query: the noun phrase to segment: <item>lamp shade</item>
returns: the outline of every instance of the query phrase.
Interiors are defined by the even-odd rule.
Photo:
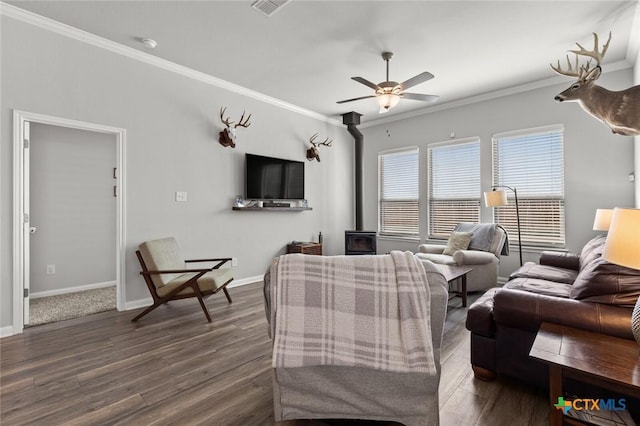
[[[613,209],[597,209],[594,221],[593,228],[594,231],[607,231],[609,230],[613,213]]]
[[[602,257],[609,262],[634,269],[640,269],[640,209],[618,208],[614,208],[611,223],[606,240]]]
[[[507,196],[505,190],[494,190],[492,191],[484,192],[485,207],[490,207],[507,206]]]
[[[394,107],[399,103],[400,97],[399,95],[392,93],[384,93],[386,94],[381,94],[377,96],[377,102],[380,108],[380,113],[383,113]]]

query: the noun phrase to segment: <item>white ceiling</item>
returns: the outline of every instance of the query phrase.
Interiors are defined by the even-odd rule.
[[[385,65],[379,54],[385,50],[395,52],[390,64],[390,79],[403,81],[425,70],[435,75],[434,79],[416,86],[408,91],[440,95],[440,104],[555,77],[549,66],[580,42],[590,49],[593,45],[591,32],[599,33],[603,43],[609,30],[614,35],[602,67],[607,71],[607,64],[620,68],[632,64],[640,44],[640,1],[326,1],[292,0],[269,18],[251,8],[252,0],[228,1],[8,1],[13,5],[52,19],[329,117],[355,110],[364,114],[363,121],[371,121],[426,107],[419,101],[404,100],[387,114],[379,116],[374,98],[338,105],[335,101],[372,94],[371,89],[350,79],[357,75],[377,83],[385,80]],[[159,46],[154,50],[145,49],[140,41],[144,37],[155,39]]]

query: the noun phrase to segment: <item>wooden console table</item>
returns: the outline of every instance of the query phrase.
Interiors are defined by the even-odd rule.
[[[636,398],[640,398],[640,349],[638,344],[634,341],[545,322],[541,325],[529,354],[533,357],[549,364],[550,398],[551,405],[549,418],[551,426],[560,425],[564,422],[571,424],[583,424],[573,419],[565,417],[562,411],[554,406],[563,395],[563,380],[568,377],[578,381],[591,384]]]
[[[322,255],[322,243],[306,242],[293,242],[287,245],[287,254],[292,253],[299,253],[313,255]]]

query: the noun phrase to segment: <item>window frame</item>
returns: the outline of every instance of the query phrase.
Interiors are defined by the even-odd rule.
[[[378,235],[382,237],[390,237],[410,239],[419,239],[420,233],[420,187],[419,183],[420,179],[420,151],[418,146],[409,146],[400,148],[381,151],[378,152],[378,199],[377,203],[378,217]],[[402,200],[385,200],[383,197],[384,186],[383,188],[383,178],[382,169],[384,157],[394,155],[402,155],[404,154],[414,154],[416,163],[415,165],[416,169],[415,181],[416,187],[416,195],[415,199],[409,198]],[[415,232],[395,232],[387,227],[383,227],[383,210],[382,206],[384,201],[415,202]]]
[[[433,169],[432,165],[434,149],[464,145],[469,145],[474,144],[477,148],[477,176],[474,177],[477,179],[477,197],[472,198],[444,199],[439,201],[458,203],[471,202],[475,208],[475,218],[467,218],[460,216],[452,218],[452,224],[471,220],[479,223],[481,218],[482,182],[482,151],[481,138],[478,136],[471,137],[433,143],[428,145],[427,150],[427,167],[426,180],[427,188],[426,192],[427,200],[427,229],[426,234],[427,240],[446,240],[450,235],[453,229],[439,233],[433,233],[434,229],[432,221],[433,193]]]
[[[505,227],[512,238],[509,239],[510,245],[515,246],[518,242],[518,234],[515,211],[515,192],[504,187],[515,188],[518,192],[518,200],[520,216],[520,229],[522,236],[522,246],[537,249],[551,248],[556,249],[566,248],[566,204],[564,146],[565,132],[564,125],[558,124],[545,126],[492,134],[491,143],[491,158],[492,172],[491,176],[492,188],[505,189],[508,205],[504,207],[492,208],[492,221]],[[550,159],[561,164],[558,170],[554,170],[559,176],[560,190],[559,194],[552,191],[533,196],[527,193],[526,189],[511,182],[500,180],[500,158],[496,158],[500,141],[507,139],[543,137],[547,135],[556,135],[560,134],[560,152],[559,159],[550,155]],[[540,205],[557,203],[557,209],[550,207],[547,215],[556,225],[550,229],[554,234],[549,234],[549,227],[545,228],[542,224],[528,225],[537,219],[535,212],[540,210]],[[509,225],[503,220],[500,224],[500,213],[500,209],[508,209],[513,210],[509,218]],[[534,211],[533,216],[528,215],[526,211]],[[529,168],[530,163],[523,160]],[[531,238],[532,234],[538,237]]]

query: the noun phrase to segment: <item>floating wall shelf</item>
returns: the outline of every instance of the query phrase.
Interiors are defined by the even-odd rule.
[[[312,210],[312,207],[259,207],[255,206],[249,207],[238,207],[234,206],[231,210],[240,211],[301,211]]]

